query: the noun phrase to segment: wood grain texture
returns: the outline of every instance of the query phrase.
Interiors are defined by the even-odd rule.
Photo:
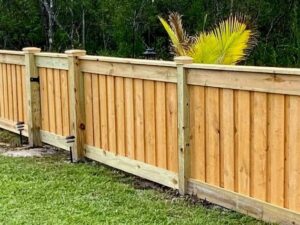
[[[178,150],[177,135],[178,131],[177,130],[177,89],[176,85],[167,82],[166,87],[166,102],[167,124],[167,144],[168,166],[168,170],[170,170],[174,172],[178,172]]]
[[[39,69],[40,79],[40,84],[41,102],[41,120],[42,130],[46,131],[50,131],[49,122],[49,109],[48,94],[48,90],[47,73],[46,68],[41,68]]]
[[[12,65],[7,65],[7,84],[8,90],[7,88],[8,93],[7,91],[8,99],[8,119],[12,121],[13,121],[13,97],[12,80]]]
[[[116,118],[115,99],[115,78],[113,77],[109,77],[108,75],[107,80],[107,101],[108,107],[107,105],[108,111],[108,133],[109,147],[109,151],[116,153],[117,151],[116,123]]]
[[[60,73],[61,90],[61,94],[62,114],[62,120],[63,132],[63,136],[69,136],[70,134],[70,115],[69,96],[69,89],[68,78],[68,74],[66,70],[61,70]]]
[[[144,97],[143,99],[144,94],[143,81],[138,79],[134,79],[134,106],[135,104],[134,111],[134,116],[135,136],[135,147],[136,151],[135,154],[135,159],[140,161],[145,162],[145,137],[144,122],[145,124],[144,115]]]
[[[105,150],[108,150],[109,148],[108,127],[108,111],[107,92],[107,85],[106,76],[102,75],[100,75],[99,77],[99,81],[100,101],[100,117],[101,135],[101,148]]]
[[[99,86],[99,76],[95,74],[92,74],[91,76],[92,88],[92,102],[93,108],[92,106],[93,114],[93,123],[94,146],[100,148],[101,146],[101,129],[100,110],[100,100],[99,93],[100,95]]]
[[[156,137],[155,130],[155,95],[154,82],[152,81],[144,81],[144,110],[145,132],[145,144],[146,162],[152,165],[156,165],[156,147],[155,149],[156,142],[155,135]]]
[[[86,73],[82,76],[84,76],[84,81],[85,99],[86,125],[86,133],[85,131],[86,139],[86,143],[89,145],[93,146],[94,144],[94,139],[93,120],[93,107],[92,84],[92,75],[87,73]]]
[[[62,115],[62,106],[61,89],[62,89],[61,84],[60,75],[61,77],[60,70],[56,69],[54,71],[54,84],[55,102],[55,112],[56,118],[55,116],[56,130],[56,134],[61,135],[63,134],[63,130]]]
[[[155,130],[156,136],[156,144],[157,166],[161,168],[167,169],[167,140],[166,133],[167,135],[166,128],[166,92],[165,85],[167,85],[163,82],[156,82],[155,85],[155,116],[156,132]]]
[[[236,163],[235,161],[236,167],[236,191],[242,194],[246,195],[250,195],[250,93],[247,91],[235,91],[235,116],[236,142],[235,144],[236,148],[235,157]]]
[[[4,116],[4,106],[5,108],[4,103],[4,82],[3,84],[4,74],[2,68],[2,67],[6,66],[0,63],[0,115],[1,119],[2,119],[6,118]]]
[[[50,132],[55,133],[56,131],[56,115],[55,94],[54,73],[53,69],[46,69],[47,73],[47,83],[48,89],[47,87],[48,97],[49,115],[49,130]]]
[[[251,166],[251,196],[258,199],[265,201],[267,192],[267,93],[262,93],[255,92],[251,94]]]
[[[8,96],[8,81],[7,66],[6,64],[2,64],[3,81],[3,83],[4,89],[3,87],[4,93],[4,118],[8,120],[9,118],[9,108],[8,103],[9,105],[8,101],[9,103]],[[25,93],[26,93],[25,91],[24,95],[25,97]]]
[[[117,142],[117,152],[119,155],[126,156],[125,147],[125,108],[124,89],[124,78],[119,77],[115,77],[115,94],[116,114],[116,122]]]
[[[20,121],[24,121],[24,108],[23,97],[22,93],[23,93],[22,74],[22,69],[20,65],[17,65],[16,68],[16,81],[17,95],[17,99],[18,117],[17,115],[18,119],[16,120]],[[0,81],[1,83],[1,78]]]
[[[18,106],[17,89],[17,76],[16,65],[12,65],[11,71],[12,85],[12,99],[13,113],[13,117],[12,117],[14,122],[18,122]]]
[[[219,89],[215,88],[207,88],[206,91],[206,101],[205,99],[206,105],[206,125],[205,123],[206,131],[206,181],[211,184],[216,185],[220,185],[220,137],[219,133],[220,127],[219,128],[220,123],[219,108]]]
[[[205,91],[204,87],[196,86],[189,86],[190,94],[190,126],[191,160],[191,178],[197,179],[205,182],[206,166],[205,167],[206,162],[205,143]]]
[[[235,159],[234,126],[234,91],[229,89],[221,89],[220,92],[220,136],[221,168],[221,186],[229,190],[234,191],[235,185]]]
[[[286,99],[286,154],[285,159],[286,157],[285,171],[286,169],[285,178],[286,185],[285,188],[285,207],[295,211],[300,212],[300,151],[300,141],[299,143],[300,137],[300,97],[292,96],[287,96]]]
[[[129,78],[125,78],[124,80],[125,104],[125,140],[126,156],[132,159],[136,158],[135,157],[135,145],[134,147],[135,141],[134,120],[134,96],[133,79]]]
[[[285,118],[285,99],[284,95],[270,94],[268,96],[268,148],[268,196],[267,200],[271,203],[280,206],[284,206],[284,169],[285,139],[285,132],[284,128]]]

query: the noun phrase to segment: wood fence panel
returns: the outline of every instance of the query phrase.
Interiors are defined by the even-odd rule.
[[[101,148],[105,150],[109,150],[109,139],[108,132],[109,134],[108,127],[108,108],[107,95],[108,97],[107,90],[107,81],[106,76],[102,75],[101,74],[99,78],[100,104],[100,116],[101,124],[100,122],[101,132]]]
[[[62,116],[63,131],[62,135],[64,136],[66,136],[70,135],[70,114],[69,97],[69,93],[68,78],[68,74],[66,70],[62,70],[60,71],[61,85],[61,92]]]
[[[221,89],[220,92],[220,145],[221,157],[220,161],[221,167],[221,186],[229,190],[234,191],[235,187],[235,147],[234,140],[235,142],[234,134],[235,136],[234,109],[234,91],[229,89]]]
[[[236,129],[236,167],[237,165],[236,172],[236,183],[237,181],[236,189],[239,193],[247,195],[251,194],[250,193],[250,93],[247,91],[235,91],[235,111],[236,119],[235,117]]]
[[[61,83],[61,77],[60,70],[56,69],[54,71],[54,85],[55,103],[55,114],[56,134],[61,135],[63,134],[63,129],[62,112],[62,105],[61,88],[62,90]]]
[[[86,121],[86,144],[89,145],[93,146],[94,144],[94,139],[93,120],[93,105],[92,86],[92,76],[93,75],[85,73],[87,74],[84,74],[84,80],[85,98],[85,103]]]
[[[27,113],[26,109],[27,105],[26,87],[25,80],[25,66],[22,66],[22,85],[23,93],[22,91],[23,95],[23,110],[24,116],[23,114],[24,120],[25,124],[27,121]]]
[[[135,159],[144,162],[145,160],[145,150],[144,131],[145,133],[144,126],[144,97],[143,99],[144,94],[143,81],[139,79],[135,79],[134,82],[134,105],[135,103],[134,111],[135,119],[134,117],[135,127],[135,135],[136,133],[135,140],[135,148],[136,150],[135,155]]]
[[[17,76],[16,65],[12,65],[11,72],[11,76],[12,88],[11,93],[12,91],[12,101],[13,113],[12,117],[13,121],[18,121],[18,108],[17,91]]]
[[[206,141],[205,139],[206,145],[206,181],[211,184],[219,186],[220,182],[220,139],[219,135],[220,129],[219,124],[220,126],[219,113],[219,88],[207,88],[205,95],[206,95],[205,102],[206,102],[205,106],[205,110],[206,114],[205,113]]]
[[[170,170],[174,172],[178,172],[178,153],[177,132],[178,134],[177,125],[177,89],[176,84],[167,83],[166,86],[166,105],[167,127],[167,143],[168,165],[168,170]]]
[[[12,66],[14,65],[9,65],[11,64],[7,65],[7,87],[8,103],[7,101],[8,105],[8,119],[11,121],[13,121],[13,98],[12,81]]]
[[[146,161],[147,163],[152,165],[156,165],[155,142],[155,97],[154,82],[152,81],[144,81],[144,110],[145,130],[145,143]]]
[[[69,119],[70,117],[69,104],[68,81],[67,70],[55,69],[51,68],[39,67],[38,70],[40,81],[41,108],[41,130],[49,132],[56,134],[60,136],[68,136],[70,133],[70,123]]]
[[[23,94],[23,90],[22,75],[23,77],[22,71],[22,67],[19,65],[16,66],[17,82],[16,84],[17,88],[17,99],[18,117],[18,121],[24,121],[24,109]]]
[[[205,182],[206,174],[206,165],[205,136],[205,91],[204,87],[196,86],[190,86],[190,123],[191,149],[190,147],[191,153],[191,158],[196,160],[191,160],[191,178],[198,179]],[[204,163],[196,163],[200,161]]]
[[[268,201],[273,204],[284,206],[284,168],[285,146],[285,99],[284,95],[270,94],[268,96]]]
[[[1,119],[4,119],[4,82],[3,84],[4,74],[2,69],[5,65],[1,63],[0,63],[0,113]]]
[[[91,75],[92,89],[92,103],[93,125],[93,130],[94,138],[93,136],[94,142],[94,146],[100,148],[101,146],[101,131],[100,126],[101,128],[100,113],[100,108],[99,89],[99,83],[98,79],[99,79],[98,75],[94,74]]]
[[[223,88],[217,88],[189,85],[190,95],[191,151],[191,178],[251,197],[268,202],[274,205],[294,210],[299,212],[300,184],[300,167],[299,161],[300,149],[299,145],[300,125],[300,97],[296,96],[239,90],[234,90]]]
[[[116,120],[115,98],[115,82],[114,77],[107,76],[107,101],[108,121],[108,129],[109,151],[114,152],[112,153],[117,153],[117,147]]]
[[[251,166],[251,196],[261,200],[266,201],[267,187],[267,94],[263,93],[253,92],[251,95],[251,150]]]
[[[132,159],[135,159],[135,148],[134,143],[135,143],[134,118],[134,94],[133,83],[133,79],[129,78],[125,78],[124,80],[125,104],[125,140],[126,156]]]
[[[285,175],[285,207],[289,208],[296,211],[300,212],[300,151],[300,115],[300,97],[292,96],[286,96],[286,106],[287,104],[286,113],[286,152],[285,159],[286,157],[285,170],[286,170]]]
[[[155,140],[156,138],[157,160],[157,166],[161,168],[167,169],[167,140],[166,133],[167,135],[166,120],[166,94],[165,83],[163,82],[156,82],[155,89],[155,103],[156,101],[155,112],[156,135]]]
[[[49,131],[53,133],[57,132],[56,131],[56,122],[55,99],[55,94],[54,77],[54,73],[53,69],[48,68],[46,69],[47,73],[47,83],[48,89],[47,87],[48,99],[49,118]]]
[[[9,121],[9,123],[14,124],[20,121],[24,121],[26,112],[24,112],[24,87],[23,83],[24,77],[23,66],[19,65],[12,64],[8,64],[0,63],[0,95],[1,93],[0,100],[0,118],[4,120]]]
[[[176,171],[178,167],[177,138],[177,99],[176,84],[168,83],[160,81],[145,80],[126,77],[84,73],[85,81],[86,109],[86,125],[87,145],[92,146],[132,159],[147,163],[154,166],[173,171]],[[107,130],[102,136],[102,129]],[[96,139],[101,139],[101,143],[97,142]],[[103,140],[106,140],[105,145]]]
[[[119,155],[126,156],[125,143],[125,108],[124,89],[124,78],[120,77],[116,77],[115,80],[115,93],[116,113],[116,122],[117,142],[117,154]]]
[[[49,111],[48,94],[48,90],[47,73],[46,68],[41,68],[39,69],[40,85],[41,103],[41,125],[41,129],[46,131],[50,131],[49,126]]]

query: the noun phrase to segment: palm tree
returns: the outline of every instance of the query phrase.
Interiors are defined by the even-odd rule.
[[[227,19],[219,23],[212,31],[206,32],[202,32],[194,36],[189,36],[183,28],[181,15],[177,13],[171,13],[169,16],[169,23],[161,17],[158,17],[167,32],[170,38],[172,45],[172,51],[178,56],[188,56],[192,57],[195,63],[216,64],[221,64],[234,65],[246,58],[256,43],[256,33],[247,26],[245,18],[238,16],[231,16]]]

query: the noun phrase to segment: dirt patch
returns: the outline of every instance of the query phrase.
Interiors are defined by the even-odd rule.
[[[29,148],[23,147],[25,148],[16,148],[12,150],[10,148],[10,150],[0,149],[0,154],[4,156],[15,157],[44,157],[44,156],[57,154],[57,150],[50,148]],[[2,154],[1,151],[2,150]]]

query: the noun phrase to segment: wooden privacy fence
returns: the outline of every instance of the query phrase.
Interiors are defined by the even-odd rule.
[[[67,50],[66,54],[42,53],[37,48],[25,48],[23,52],[9,51],[0,51],[0,127],[16,132],[14,125],[19,121],[24,121],[27,125],[25,135],[29,136],[30,145],[39,145],[43,142],[68,150],[65,137],[69,135],[76,135],[76,141],[73,147],[73,155],[76,160],[86,157],[178,190],[183,194],[192,194],[229,208],[266,220],[287,224],[300,224],[300,69],[295,69],[191,64],[191,58],[181,57],[172,62],[88,56],[81,50]]]

